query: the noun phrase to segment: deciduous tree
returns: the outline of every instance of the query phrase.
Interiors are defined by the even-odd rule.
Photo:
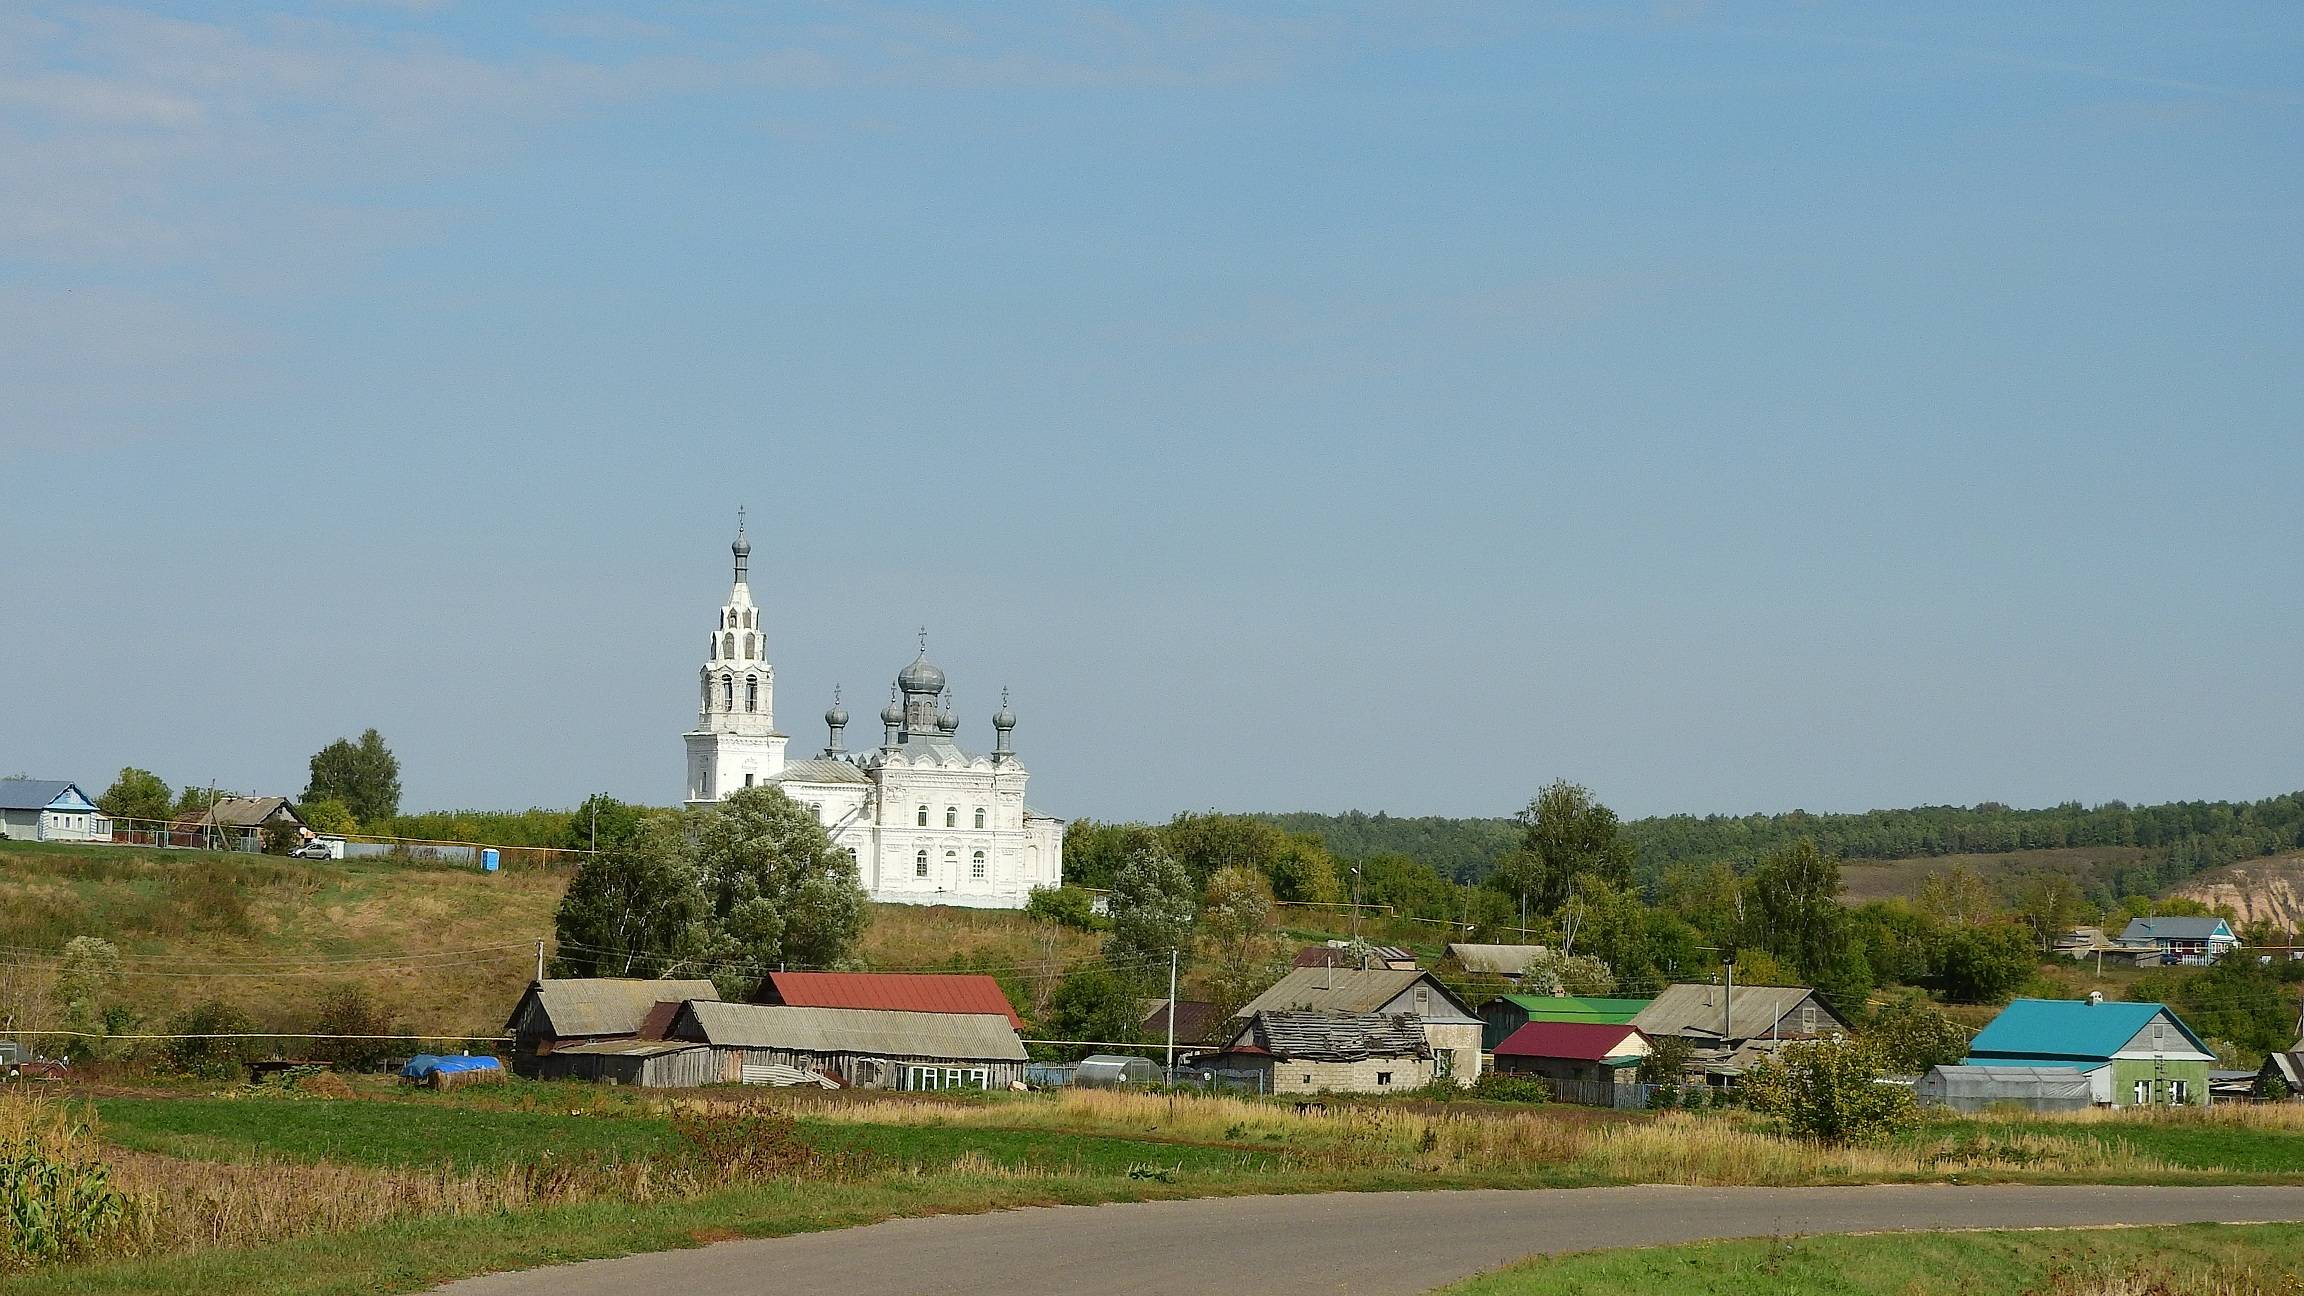
[[[1156,983],[1164,985],[1171,951],[1190,952],[1198,897],[1187,870],[1155,840],[1140,841],[1117,871],[1108,897],[1113,927],[1104,944],[1106,963],[1123,978],[1148,989]]]
[[[1560,779],[1542,790],[1519,815],[1524,830],[1520,847],[1499,862],[1490,884],[1517,901],[1524,900],[1531,914],[1554,914],[1567,899],[1574,879],[1580,874],[1592,874],[1620,887],[1632,885],[1637,852],[1631,842],[1622,835],[1616,813],[1595,801],[1587,788]]]
[[[815,813],[773,786],[743,788],[712,806],[693,812],[696,868],[709,913],[699,953],[714,966],[712,975],[726,998],[747,998],[762,973],[781,965],[830,969],[852,961],[869,912],[854,856],[833,845]]]
[[[172,794],[167,784],[152,772],[134,767],[121,768],[115,781],[98,799],[98,805],[113,818],[150,821],[166,819],[169,815]]]
[[[696,953],[705,936],[703,925],[708,912],[701,881],[677,816],[651,817],[629,835],[587,859],[571,881],[556,911],[557,973],[564,976],[658,977]]]
[[[314,754],[309,763],[309,781],[300,799],[306,802],[329,798],[342,802],[359,822],[376,830],[397,814],[401,795],[400,765],[375,728],[368,728],[357,741],[338,739]]]

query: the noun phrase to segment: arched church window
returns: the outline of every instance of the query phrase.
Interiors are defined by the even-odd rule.
[[[986,809],[978,806],[974,811],[974,828],[981,829],[986,827]]]
[[[748,676],[746,680],[745,699],[745,712],[757,712],[758,690],[758,681],[756,677]]]
[[[747,633],[743,638],[744,655],[747,660],[755,657],[754,642],[754,635]]]
[[[973,853],[971,863],[971,876],[976,879],[983,879],[986,875],[986,853],[980,850]]]
[[[917,807],[916,818],[917,826],[924,827],[929,826],[929,809],[927,805],[923,804]]]
[[[757,614],[756,610],[748,610],[745,614],[745,619],[744,623],[747,628],[756,628],[756,620]]]
[[[731,676],[722,676],[723,709],[733,710],[734,702],[733,680]]]
[[[723,657],[730,658],[735,657],[735,637],[733,633],[723,635]]]
[[[707,708],[711,705],[712,683],[711,678],[707,677],[702,681],[702,693],[700,701],[701,706]]]
[[[947,828],[956,827],[958,819],[956,806],[948,806],[945,815],[945,824]]]
[[[926,878],[929,874],[929,858],[927,850],[921,850],[916,853],[915,866],[915,877],[920,878]]]

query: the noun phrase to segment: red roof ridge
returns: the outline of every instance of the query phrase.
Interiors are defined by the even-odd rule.
[[[1545,1056],[1597,1061],[1612,1055],[1616,1046],[1629,1037],[1648,1038],[1645,1032],[1628,1024],[1532,1021],[1518,1029],[1497,1044],[1493,1052],[1500,1056]]]
[[[763,988],[763,1001],[791,1006],[964,1014],[997,1014],[1005,1017],[1020,1031],[1023,1022],[993,976],[977,973],[816,972],[770,972]]]

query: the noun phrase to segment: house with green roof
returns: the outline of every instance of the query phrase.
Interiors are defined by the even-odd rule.
[[[1575,1022],[1610,1025],[1625,1025],[1652,1001],[1645,999],[1508,994],[1491,997],[1478,1011],[1483,1023],[1483,1049],[1493,1054],[1498,1044],[1531,1022]]]
[[[2205,1105],[2209,1100],[2208,1073],[2215,1060],[2212,1050],[2165,1004],[2110,1002],[2095,993],[2083,1000],[2016,999],[1976,1036],[1961,1067],[2071,1071],[2087,1079],[2091,1103],[2119,1107],[2162,1105]]]

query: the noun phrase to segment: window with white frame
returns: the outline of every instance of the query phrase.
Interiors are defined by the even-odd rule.
[[[2170,1102],[2177,1105],[2186,1105],[2189,1101],[2189,1081],[2182,1079],[2170,1080]]]
[[[984,1089],[989,1087],[989,1073],[987,1068],[976,1067],[911,1064],[906,1067],[906,1089],[918,1091],[953,1089]]]
[[[948,806],[945,815],[945,824],[947,828],[956,828],[958,821],[958,812],[956,806]]]
[[[977,807],[974,811],[974,828],[981,829],[986,828],[987,815],[985,807]]]
[[[922,804],[917,807],[916,816],[916,825],[920,827],[929,826],[929,806]]]
[[[915,868],[915,878],[927,878],[929,874],[929,856],[927,850],[921,850],[916,853]]]
[[[2133,1102],[2137,1105],[2147,1105],[2152,1101],[2151,1086],[2151,1081],[2147,1079],[2141,1079],[2134,1082],[2133,1089]]]
[[[976,879],[982,879],[986,877],[987,869],[986,855],[984,851],[978,850],[973,853],[971,861],[971,876]]]

